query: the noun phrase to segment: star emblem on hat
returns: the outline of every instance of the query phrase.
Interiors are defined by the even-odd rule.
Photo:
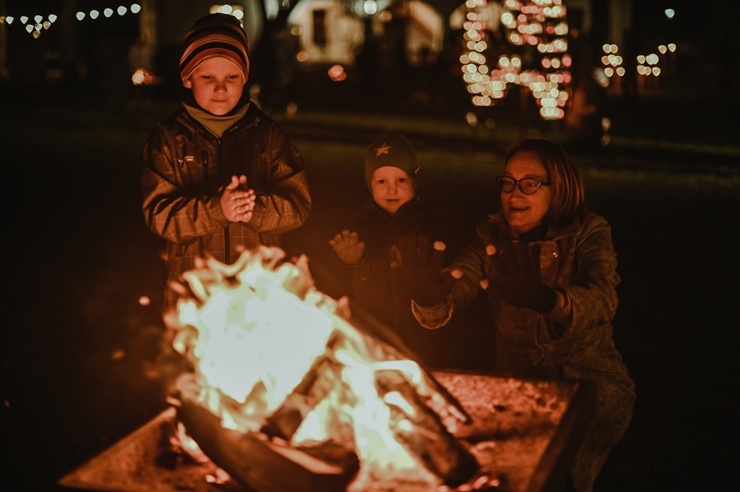
[[[376,150],[376,157],[378,157],[382,155],[388,155],[390,151],[391,147],[390,145],[384,143],[379,147]]]

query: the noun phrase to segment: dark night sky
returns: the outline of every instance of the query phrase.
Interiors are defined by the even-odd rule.
[[[700,35],[702,30],[697,28],[697,20],[705,20],[713,25],[716,21],[713,16],[719,15],[717,11],[711,8],[712,5],[719,5],[724,2],[705,3],[682,0],[661,0],[659,1],[641,2],[637,1],[633,3],[633,18],[634,26],[647,32],[665,31],[671,34],[677,35],[681,38],[692,38]],[[672,8],[676,11],[674,18],[669,20],[664,13],[666,8]]]

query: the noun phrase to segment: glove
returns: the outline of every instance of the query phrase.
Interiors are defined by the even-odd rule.
[[[486,250],[489,256],[491,267],[489,272],[487,290],[489,294],[517,307],[531,309],[540,313],[548,312],[556,305],[556,291],[542,282],[539,259],[541,247],[537,242],[530,248],[528,243],[519,241],[515,243],[509,235],[501,240],[498,248],[492,245],[487,246]]]
[[[422,306],[431,306],[441,303],[446,299],[453,287],[455,280],[450,274],[442,272],[442,268],[445,256],[446,245],[442,242],[438,241],[433,244],[429,237],[424,235],[419,236],[409,235],[403,237],[394,247],[394,253],[396,254],[400,281],[406,291],[410,293],[412,300]]]

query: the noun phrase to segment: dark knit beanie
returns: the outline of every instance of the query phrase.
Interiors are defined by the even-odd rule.
[[[405,136],[399,133],[392,131],[386,131],[378,135],[366,149],[365,158],[365,179],[368,186],[370,186],[374,172],[379,168],[386,166],[396,167],[406,172],[413,178],[418,174],[420,167],[417,163],[416,151],[410,140]]]
[[[207,15],[197,20],[184,38],[184,50],[179,63],[181,80],[184,84],[200,63],[210,58],[220,56],[229,59],[240,69],[246,83],[248,79],[250,64],[248,53],[248,40],[245,32],[241,26],[240,21],[230,14],[217,13]]]

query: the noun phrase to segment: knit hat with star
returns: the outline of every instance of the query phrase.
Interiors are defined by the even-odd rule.
[[[232,15],[220,13],[203,16],[195,22],[184,38],[184,50],[179,63],[181,80],[184,84],[199,64],[210,58],[217,57],[223,57],[234,63],[238,67],[244,78],[245,84],[248,79],[250,64],[248,53],[248,39],[238,19]]]
[[[387,131],[379,134],[366,149],[365,158],[365,179],[369,188],[370,186],[373,174],[379,168],[386,166],[396,167],[406,172],[413,178],[419,173],[420,167],[417,163],[417,158],[415,148],[409,139],[405,136],[397,132],[391,131]]]

